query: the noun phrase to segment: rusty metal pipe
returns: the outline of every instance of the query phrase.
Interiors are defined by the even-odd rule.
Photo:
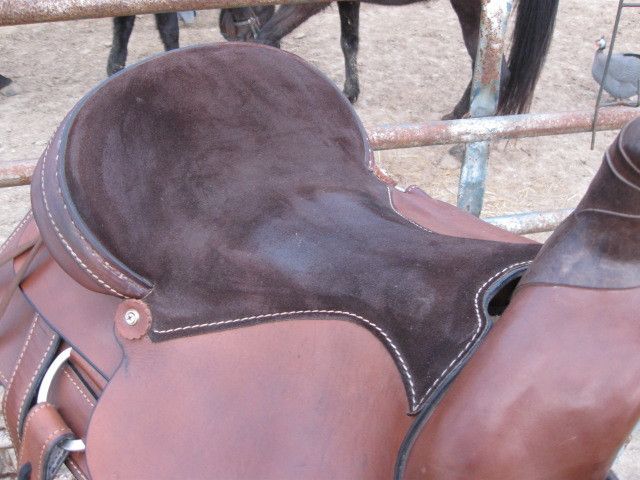
[[[369,139],[374,150],[385,150],[457,143],[468,143],[492,140],[544,136],[590,132],[593,120],[593,111],[581,111],[503,116],[442,121],[434,121],[417,124],[403,124],[377,127],[369,130]],[[597,130],[614,130],[620,128],[633,119],[640,116],[640,109],[636,108],[615,106],[602,108],[598,116]]]
[[[485,218],[483,220],[501,228],[517,234],[527,234],[545,232],[554,230],[572,211],[572,209],[560,209],[562,210],[526,212],[508,215]]]
[[[311,3],[311,0],[2,0],[0,4],[0,26],[47,22],[132,15],[161,12],[191,10],[198,10],[247,6],[268,5],[287,3]]]
[[[578,111],[557,113],[531,114],[429,122],[421,124],[392,125],[373,128],[368,131],[369,140],[374,150],[384,150],[459,143],[466,143],[491,140],[543,136],[589,132],[591,128],[593,115],[593,111]],[[29,184],[35,161],[0,161],[0,188]],[[606,107],[601,110],[598,119],[597,130],[614,130],[620,128],[633,119],[640,116],[640,109],[628,107]]]
[[[513,5],[512,0],[481,0],[480,30],[471,89],[469,114],[471,118],[494,116],[497,110],[501,79],[501,70],[507,24]],[[467,143],[460,173],[457,203],[458,207],[475,215],[479,216],[482,209],[490,149],[489,141]]]
[[[0,188],[26,185],[30,183],[33,172],[36,162],[34,161],[9,161],[9,162],[0,162]]]

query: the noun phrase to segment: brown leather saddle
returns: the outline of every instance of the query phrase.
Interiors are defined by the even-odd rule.
[[[611,291],[625,298],[622,310],[637,300],[632,247],[603,267],[610,275],[603,281],[597,268],[600,253],[590,234],[611,238],[610,224],[637,241],[632,214],[602,214],[601,224],[575,224],[575,214],[548,243],[512,300],[514,288],[541,246],[491,226],[416,189],[399,190],[377,169],[363,128],[351,106],[329,79],[294,55],[247,43],[193,47],[152,58],[108,79],[83,98],[60,125],[39,162],[32,183],[32,211],[0,250],[5,262],[0,271],[0,380],[5,388],[3,408],[23,478],[50,479],[64,461],[78,478],[388,478],[392,477],[461,478],[540,478],[539,471],[502,468],[500,475],[473,475],[472,462],[452,446],[474,436],[486,448],[509,436],[482,423],[483,418],[519,418],[509,404],[492,411],[491,395],[477,396],[468,375],[447,388],[470,358],[481,385],[498,390],[497,374],[510,385],[541,385],[535,377],[510,378],[511,371],[552,341],[566,344],[570,358],[587,354],[556,333],[558,314],[576,324],[596,311],[588,299]],[[497,329],[516,323],[522,330],[517,348],[487,333],[501,314]],[[556,462],[543,458],[548,478],[573,478]],[[570,369],[563,364],[536,393],[546,394]],[[632,424],[630,416],[604,451],[615,452]],[[530,420],[543,415],[532,397],[520,413]],[[560,315],[554,301],[586,292],[580,303],[566,302]],[[459,425],[463,416],[478,415],[476,431]],[[528,332],[547,325],[541,345]],[[617,267],[628,273],[623,286],[615,282]],[[632,184],[635,163],[619,177]],[[522,319],[542,311],[546,322]],[[440,401],[473,404],[434,408]],[[525,423],[510,436],[530,435]],[[571,291],[569,296],[547,296],[559,288]],[[615,372],[607,362],[600,362],[601,371]],[[539,437],[549,440],[553,422]],[[598,208],[620,212],[618,204]],[[534,307],[520,305],[533,295]],[[428,434],[448,421],[454,425]]]

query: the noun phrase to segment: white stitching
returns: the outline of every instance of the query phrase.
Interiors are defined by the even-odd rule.
[[[18,224],[14,230],[11,234],[0,247],[0,253],[1,253],[6,249],[8,245],[16,234],[21,231],[22,228],[27,222],[31,217],[33,211],[29,211],[19,224]]]
[[[512,264],[495,274],[483,283],[476,292],[474,299],[475,312],[478,322],[476,330],[470,340],[429,388],[416,404],[414,383],[413,378],[399,350],[387,334],[376,324],[354,313],[336,310],[303,310],[251,316],[215,322],[185,326],[162,330],[153,329],[153,333],[163,334],[215,326],[232,324],[246,321],[306,314],[332,314],[348,316],[362,321],[377,330],[390,345],[402,367],[406,378],[409,383],[411,392],[411,410],[416,413],[428,396],[450,370],[454,368],[459,361],[472,345],[481,333],[483,323],[479,305],[479,297],[481,292],[491,282],[511,269],[530,264],[531,260]]]
[[[391,192],[391,187],[387,186],[387,190],[389,202],[392,209],[395,213],[405,220],[424,231],[428,233],[436,233],[431,230],[430,230],[423,226],[409,219],[399,212],[395,207],[392,199]]]
[[[47,356],[50,351],[57,336],[54,332],[44,354],[35,370],[29,383],[24,393],[18,413],[17,418],[18,422],[22,415],[25,405],[27,396]],[[16,425],[16,436],[18,429]]]
[[[91,407],[95,407],[95,405],[89,398],[68,372],[67,369],[64,369],[63,372],[65,376],[69,379],[80,393],[82,396]]]
[[[87,478],[82,472],[72,459],[68,458],[67,463],[70,468],[70,469],[74,471],[72,472],[77,478],[78,474],[82,480],[88,480]]]
[[[381,334],[394,351],[399,362],[401,363],[404,374],[409,384],[411,393],[411,404],[413,409],[415,405],[415,398],[416,396],[413,378],[402,355],[397,347],[386,333],[376,324],[365,318],[350,312],[335,310],[302,310],[298,311],[284,312],[269,314],[259,315],[202,324],[193,325],[163,330],[152,329],[154,333],[163,334],[212,326],[243,322],[258,319],[271,318],[295,315],[308,314],[319,314],[342,315],[357,319],[365,323],[373,328]]]
[[[110,264],[110,263],[103,259],[100,255],[95,252],[91,246],[90,242],[88,242],[82,234],[79,228],[73,219],[73,216],[69,213],[63,196],[60,188],[58,188],[58,192],[62,200],[64,210],[66,211],[69,219],[76,230],[76,233],[80,238],[87,246],[89,253],[101,264],[109,271],[120,279],[128,283],[134,287],[138,286],[129,278]],[[57,169],[56,171],[56,179],[57,177]]]
[[[3,401],[3,411],[7,412],[6,411],[6,406],[8,399],[8,395],[12,386],[17,372],[19,368],[29,343],[33,335],[33,333],[39,317],[38,312],[34,316],[27,338],[23,346],[11,376],[11,378],[8,384]]]
[[[57,435],[64,432],[65,434],[72,433],[68,426],[63,428],[57,429],[51,433],[45,441],[41,449],[40,455],[38,463],[38,467],[36,471],[39,477],[43,469],[43,463],[45,455],[46,450],[49,445],[49,442]]]
[[[21,231],[31,217],[33,212],[30,210],[23,219],[17,226],[12,233],[7,239],[0,247],[0,254],[6,249],[8,245],[16,234]],[[4,381],[7,385],[7,390],[13,380],[13,375],[15,375],[15,370],[10,381],[9,381],[0,370],[0,376]],[[31,330],[33,332],[33,325]],[[35,323],[35,317],[34,320]]]
[[[98,277],[92,270],[87,267],[73,250],[64,238],[58,228],[49,209],[44,187],[44,175],[48,151],[53,139],[52,137],[45,151],[41,168],[41,186],[42,196],[46,211],[50,221],[60,240],[79,266],[91,275],[102,287],[106,288],[117,296],[124,298],[129,298],[120,293]],[[59,150],[56,154],[56,166],[59,159]]]
[[[31,425],[32,420],[37,412],[47,407],[52,408],[52,404],[44,403],[37,406],[30,411],[27,415],[25,424],[24,429],[25,434],[27,434],[30,423]],[[18,458],[20,462],[23,457],[25,446],[27,442],[23,441],[18,453]]]
[[[508,271],[518,267],[531,264],[531,261],[527,261],[523,262],[518,262],[507,267],[495,274],[482,284],[482,285],[477,291],[474,298],[475,311],[478,322],[477,329],[472,337],[465,346],[425,393],[421,398],[415,410],[419,409],[422,404],[426,399],[429,394],[439,383],[448,372],[453,368],[454,368],[461,358],[468,350],[480,334],[481,332],[483,323],[481,313],[479,306],[479,297],[482,290],[491,282]]]
[[[58,170],[56,167],[55,172],[55,177],[58,193],[62,201],[63,208],[67,213],[69,219],[76,230],[76,232],[82,241],[86,244],[90,254],[104,267],[119,278],[135,288],[138,287],[130,278],[115,268],[92,249],[90,242],[88,242],[82,234],[80,229],[75,222],[72,215],[68,211],[64,195],[62,193],[59,181]],[[56,155],[56,164],[58,163],[59,159],[59,146]]]

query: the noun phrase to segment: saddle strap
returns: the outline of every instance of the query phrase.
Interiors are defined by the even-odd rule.
[[[0,257],[0,266],[9,261],[13,260],[27,251],[31,250],[28,255],[25,261],[22,265],[19,270],[13,278],[5,293],[4,297],[0,298],[0,318],[2,318],[10,302],[13,295],[26,275],[28,269],[35,257],[42,243],[42,239],[38,236],[38,237],[24,244],[14,247],[3,253]]]
[[[53,479],[70,452],[62,448],[62,444],[73,437],[73,434],[53,405],[47,402],[36,404],[26,417],[22,443],[18,457],[18,480],[49,480]]]
[[[6,425],[14,446],[20,445],[26,416],[34,400],[41,381],[57,351],[59,342],[59,337],[38,314],[35,314],[29,332],[11,376],[5,393],[3,409],[6,419]]]

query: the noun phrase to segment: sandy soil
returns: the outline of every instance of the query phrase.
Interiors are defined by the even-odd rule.
[[[361,14],[360,76],[362,91],[357,109],[367,126],[438,118],[450,111],[469,80],[470,66],[455,15],[446,0],[435,0],[413,6],[394,8],[364,5]],[[11,97],[0,96],[0,160],[35,159],[66,112],[89,88],[104,77],[111,33],[110,19],[95,20],[0,28],[0,72],[15,79],[19,94]],[[598,134],[595,151],[589,151],[589,134],[530,139],[494,144],[483,212],[488,215],[528,210],[550,209],[575,206],[599,165],[602,152],[615,135],[609,132]],[[617,0],[562,0],[554,40],[532,109],[536,112],[591,109],[594,105],[596,86],[590,75],[594,40],[602,34],[610,36]],[[381,152],[377,159],[404,184],[418,184],[435,197],[454,203],[457,189],[459,160],[448,153],[448,146]],[[344,78],[337,9],[332,7],[305,24],[284,41],[283,48],[298,54],[316,65],[341,84]],[[28,187],[0,189],[0,239],[4,238],[28,209]],[[129,63],[161,50],[161,46],[151,16],[138,17],[129,50]],[[197,24],[181,31],[181,45],[222,40],[217,29],[217,11],[200,13]],[[640,31],[632,27],[638,13],[627,11],[621,24],[618,47],[632,51],[640,42]],[[618,469],[622,479],[640,479],[640,442],[633,442]]]

